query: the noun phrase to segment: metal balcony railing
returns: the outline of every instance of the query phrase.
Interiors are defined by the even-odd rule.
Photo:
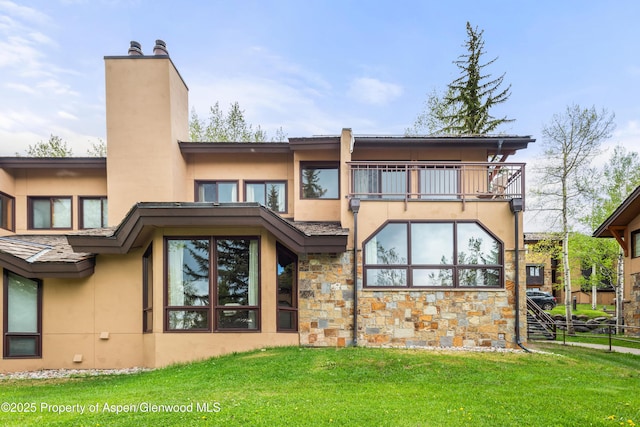
[[[350,169],[349,196],[365,200],[432,201],[458,200],[463,202],[471,200],[508,200],[516,198],[524,199],[525,192],[524,185],[525,163],[470,162],[381,162],[355,161],[348,163]]]

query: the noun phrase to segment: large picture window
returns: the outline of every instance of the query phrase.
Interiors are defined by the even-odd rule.
[[[14,221],[15,203],[15,199],[12,197],[0,192],[0,228],[11,231],[14,231]]]
[[[246,238],[226,238],[168,239],[166,244],[167,262],[166,330],[183,331],[236,330],[259,330],[259,240],[255,238]]]
[[[234,181],[196,181],[196,202],[216,202],[220,203],[233,202],[238,202],[238,183]]]
[[[364,278],[366,287],[428,287],[447,288],[456,287],[469,288],[488,287],[495,288],[502,287],[503,266],[502,261],[502,243],[478,223],[474,222],[389,222],[364,242]]]
[[[4,277],[4,358],[36,358],[41,357],[41,309],[42,305],[41,282],[25,278],[5,270]]]
[[[276,212],[286,212],[287,207],[286,200],[286,186],[285,182],[275,181],[267,181],[263,182],[249,182],[245,183],[245,200],[248,202],[256,202],[261,204]]]
[[[339,199],[339,167],[337,162],[327,162],[325,163],[301,163],[301,199]]]
[[[278,243],[276,246],[277,266],[277,327],[278,331],[297,331],[297,316],[298,312],[297,299],[297,259],[296,255]]]
[[[71,229],[72,225],[72,201],[71,197],[29,197],[29,228],[34,229]]]
[[[108,210],[107,197],[82,197],[80,200],[80,228],[85,229],[102,228],[108,226],[107,215]]]

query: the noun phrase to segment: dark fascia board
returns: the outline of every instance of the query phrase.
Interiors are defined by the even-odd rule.
[[[181,75],[179,71],[171,59],[169,55],[118,55],[116,56],[104,56],[104,60],[112,60],[110,59],[117,60],[152,60],[165,59],[169,60],[169,61],[180,78],[185,87],[188,91],[188,87],[185,81]]]
[[[291,150],[295,151],[316,150],[335,150],[340,148],[341,136],[316,136],[314,137],[299,137],[289,138],[289,145],[291,146]]]
[[[5,169],[56,169],[63,168],[86,169],[106,169],[106,157],[0,157],[0,168]]]
[[[608,228],[612,226],[627,226],[636,216],[640,215],[640,186],[638,186],[620,205],[593,233],[593,237],[609,238],[614,236]]]
[[[127,253],[131,248],[140,246],[146,240],[147,232],[156,227],[196,227],[219,226],[258,226],[263,227],[275,235],[277,239],[297,253],[340,253],[346,250],[348,235],[307,235],[268,209],[256,203],[190,203],[138,203],[133,207],[113,234],[105,236],[80,234],[67,236],[69,243],[76,251],[103,254],[111,253],[120,254]]]
[[[81,278],[91,276],[94,271],[95,261],[95,257],[76,262],[35,262],[31,263],[17,257],[4,253],[0,253],[0,264],[5,268],[15,273],[27,278]]]
[[[243,142],[185,142],[179,141],[180,151],[184,154],[204,154],[208,153],[217,154],[222,153],[243,154],[248,153],[267,154],[271,153],[280,154],[292,152],[288,143],[281,143],[257,142],[253,143]]]
[[[508,151],[512,151],[527,148],[528,144],[536,141],[529,136],[513,136],[509,135],[501,136],[490,136],[474,135],[462,136],[458,135],[456,136],[354,136],[356,150],[359,147],[365,148],[384,147],[390,147],[394,146],[403,147],[426,147],[430,148],[441,147],[447,147],[482,148]]]

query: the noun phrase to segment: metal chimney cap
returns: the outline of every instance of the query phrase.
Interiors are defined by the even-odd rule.
[[[141,45],[139,42],[135,41],[131,41],[130,43],[130,47],[128,51],[129,56],[130,55],[143,55],[143,53],[141,49]]]
[[[164,55],[169,56],[168,52],[166,48],[166,43],[162,40],[158,39],[157,41],[156,39],[156,44],[154,47],[154,55]]]

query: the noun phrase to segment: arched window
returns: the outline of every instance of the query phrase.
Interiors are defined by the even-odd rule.
[[[478,222],[451,221],[427,222],[408,221],[410,222],[388,222],[364,242],[364,287],[375,288],[417,287],[438,288],[499,288],[503,286],[503,243]]]

